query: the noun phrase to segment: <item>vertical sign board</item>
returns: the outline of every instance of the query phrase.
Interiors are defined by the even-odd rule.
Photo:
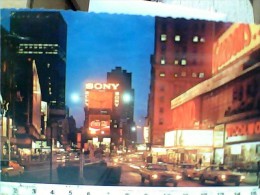
[[[218,125],[214,127],[213,136],[213,146],[216,147],[223,147],[224,145],[224,128],[225,128],[224,124],[219,124],[221,125]]]

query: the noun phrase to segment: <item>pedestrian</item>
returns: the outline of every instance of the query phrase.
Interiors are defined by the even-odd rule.
[[[202,158],[199,158],[199,159],[198,163],[200,167],[201,169],[202,162]]]

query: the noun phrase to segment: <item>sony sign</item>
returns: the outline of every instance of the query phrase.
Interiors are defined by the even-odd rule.
[[[117,90],[119,86],[119,84],[117,83],[86,83],[86,90]]]

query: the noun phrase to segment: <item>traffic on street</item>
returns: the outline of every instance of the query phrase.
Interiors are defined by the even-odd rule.
[[[102,185],[133,186],[144,186],[177,187],[185,187],[232,186],[238,185],[245,186],[252,186],[256,185],[256,175],[247,173],[232,172],[229,170],[225,169],[220,165],[214,165],[207,167],[201,167],[199,170],[192,166],[174,165],[161,162],[155,163],[147,163],[146,160],[142,162],[140,153],[136,154],[122,155],[116,155],[109,158],[104,158],[101,160],[105,162],[105,167],[120,167],[121,171],[119,177],[119,182],[115,183],[115,182],[102,183]],[[80,165],[78,157],[72,160],[68,159],[62,161],[58,158],[52,162],[52,168],[50,171],[50,162],[48,161],[32,163],[25,167],[24,171],[19,174],[10,175],[9,177],[3,177],[5,172],[6,167],[2,166],[2,181],[33,183],[47,183],[62,184],[66,178],[59,177],[57,169],[63,165],[69,166],[76,165],[79,169]],[[73,184],[95,185],[96,176],[92,178],[93,175],[89,174],[85,179],[85,183],[79,180],[79,182]],[[84,167],[94,163],[100,162],[100,159],[89,162],[89,159],[84,159],[85,161]],[[192,167],[196,173],[196,177],[188,177],[187,172],[191,172]],[[224,182],[224,180],[232,176],[231,173],[237,176],[233,178],[232,182]],[[11,168],[15,169],[15,166],[11,165]],[[80,175],[76,175],[75,177],[80,177]],[[101,170],[100,166],[98,170]]]

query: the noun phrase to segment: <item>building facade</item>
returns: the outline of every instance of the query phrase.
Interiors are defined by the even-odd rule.
[[[91,142],[98,146],[100,144],[105,145],[113,150],[121,150],[124,148],[128,148],[136,142],[136,132],[131,128],[135,126],[133,119],[134,109],[134,91],[131,86],[131,74],[124,70],[123,71],[121,67],[117,67],[107,74],[107,83],[86,83],[85,96],[85,117],[83,139],[84,142]]]
[[[39,140],[46,140],[46,136],[49,135],[51,123],[66,117],[65,97],[66,54],[66,24],[59,12],[30,12],[16,11],[11,13],[10,20],[10,32],[6,31],[6,33],[1,32],[1,38],[2,42],[1,46],[3,50],[1,61],[1,90],[2,102],[9,102],[9,108],[7,114],[12,121],[13,133],[10,133],[11,137],[11,146],[30,156],[34,150],[34,141]]]
[[[212,58],[213,42],[217,33],[221,32],[221,28],[216,28],[215,23],[210,21],[164,18],[156,17],[155,22],[155,48],[154,53],[151,57],[151,64],[152,68],[151,75],[151,81],[149,98],[148,115],[149,126],[151,133],[151,143],[154,145],[163,145],[164,141],[164,134],[169,128],[171,124],[171,119],[170,100],[185,92],[192,87],[206,80],[212,76],[211,64]]]
[[[116,67],[116,68],[111,71],[112,72],[107,73],[107,82],[112,83],[119,83],[119,92],[121,95],[119,100],[120,102],[119,106],[115,109],[115,121],[118,121],[119,127],[121,129],[122,133],[122,139],[119,138],[119,141],[120,145],[123,145],[127,147],[131,145],[137,141],[137,137],[136,132],[134,118],[134,99],[135,97],[134,90],[132,87],[132,73],[130,73],[120,67]]]
[[[221,163],[233,168],[250,171],[256,171],[256,162],[260,159],[259,146],[260,142],[259,123],[259,97],[260,90],[259,86],[260,36],[260,29],[259,25],[238,24],[233,24],[214,42],[213,51],[212,72],[213,76],[202,83],[195,86],[185,93],[175,98],[171,102],[172,122],[171,129],[175,130],[187,128],[200,129],[200,130],[207,129],[213,130],[212,151],[210,162]],[[183,155],[189,155],[184,150]],[[180,117],[185,114],[185,118]],[[200,154],[197,151],[196,155]]]

